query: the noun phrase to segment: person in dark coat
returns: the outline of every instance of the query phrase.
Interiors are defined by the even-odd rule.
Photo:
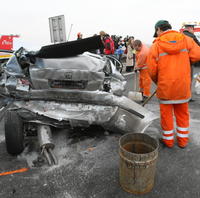
[[[195,42],[196,44],[200,46],[200,43],[196,36],[195,37],[194,30],[194,25],[187,24],[189,25],[185,25],[183,33],[184,34],[187,36],[191,37]],[[193,74],[193,65],[196,66],[200,65],[200,62],[197,62],[192,65],[191,63],[191,82],[192,84]],[[191,99],[190,102],[192,102],[195,100]]]
[[[185,25],[185,27],[183,33],[184,34],[190,37],[200,46],[200,43],[194,33],[194,25]]]

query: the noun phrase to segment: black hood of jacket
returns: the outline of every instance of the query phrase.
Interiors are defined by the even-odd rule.
[[[187,30],[184,30],[183,33],[184,34],[187,36],[191,37],[196,43],[196,44],[200,46],[200,42],[198,40],[195,35]]]

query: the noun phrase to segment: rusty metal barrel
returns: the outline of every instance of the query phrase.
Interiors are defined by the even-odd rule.
[[[156,164],[158,156],[158,150],[159,144],[157,140],[146,134],[142,133],[130,133],[122,136],[119,141],[119,154],[120,158],[119,177],[121,187],[126,191],[130,193],[137,194],[142,194],[150,192],[154,186],[154,182],[156,170]]]

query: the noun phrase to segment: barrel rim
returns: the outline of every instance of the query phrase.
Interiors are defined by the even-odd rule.
[[[159,147],[159,143],[157,139],[154,138],[147,134],[143,133],[127,133],[123,135],[122,135],[119,140],[119,146],[120,148],[123,152],[132,154],[137,155],[141,155],[144,156],[142,155],[152,154],[158,151]],[[145,135],[154,140],[155,141],[157,146],[156,147],[152,152],[139,154],[127,151],[127,150],[123,148],[123,147],[120,143],[121,139],[126,136],[129,135],[135,135],[136,134]]]

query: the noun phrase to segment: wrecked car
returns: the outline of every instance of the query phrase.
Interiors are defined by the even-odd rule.
[[[8,153],[15,155],[20,154],[24,149],[24,139],[30,136],[38,136],[39,144],[50,165],[51,163],[50,157],[56,162],[55,157],[52,152],[54,145],[51,139],[51,127],[66,128],[86,128],[92,125],[98,125],[109,131],[124,133],[131,132],[143,132],[156,117],[153,113],[128,98],[123,94],[126,89],[126,80],[120,72],[123,66],[116,62],[116,59],[109,56],[102,56],[86,52],[84,40],[82,41],[77,41],[47,46],[36,52],[30,52],[22,48],[15,52],[4,67],[0,75],[0,93],[3,98],[4,108],[1,108],[2,118],[4,115],[5,125],[5,140]],[[98,48],[101,41],[99,37],[95,37],[95,42],[94,46],[89,46],[90,49]],[[79,50],[73,47],[78,42],[84,42],[83,50],[80,43]],[[66,44],[70,47],[66,49]]]

